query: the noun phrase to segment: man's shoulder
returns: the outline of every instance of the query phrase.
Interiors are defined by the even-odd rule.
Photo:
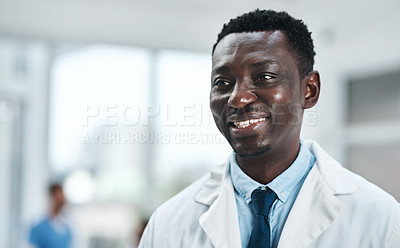
[[[209,175],[205,175],[162,204],[155,210],[151,217],[147,228],[149,233],[154,233],[149,236],[156,235],[153,237],[163,237],[173,233],[181,232],[195,228],[197,228],[199,219],[202,214],[208,210],[209,206],[203,205],[196,201],[195,197],[209,178]]]
[[[357,203],[366,206],[372,206],[370,207],[379,206],[385,206],[386,209],[395,209],[398,211],[400,204],[396,201],[394,197],[375,184],[369,181],[365,178],[345,168],[344,169],[347,173],[347,174],[356,187],[356,191],[354,197]]]
[[[194,242],[206,242],[205,234],[200,226],[199,221],[200,217],[210,208],[207,202],[200,198],[199,201],[199,195],[203,195],[204,188],[209,188],[214,192],[218,192],[217,188],[209,187],[210,182],[214,182],[213,172],[202,177],[162,204],[156,210],[152,215],[142,237],[139,247],[191,247],[187,244]]]
[[[180,208],[188,206],[186,205],[191,205],[195,203],[195,198],[197,194],[198,194],[202,187],[210,177],[208,173],[207,175],[205,175],[188,186],[174,196],[165,202],[159,207],[158,207],[157,211],[168,211],[172,208]]]
[[[194,182],[177,194],[159,206],[153,214],[152,219],[160,225],[162,223],[166,221],[171,222],[183,222],[198,221],[198,219],[209,207],[218,195],[223,170],[225,169],[224,165],[220,165],[214,167],[209,173]]]
[[[168,211],[172,208],[176,209],[183,208],[194,205],[205,205],[209,206],[213,200],[215,200],[214,196],[218,195],[218,189],[220,185],[224,172],[226,168],[226,164],[220,164],[220,165],[213,167],[209,173],[194,182],[177,194],[168,200],[159,207],[156,212],[164,211]]]
[[[314,141],[305,141],[305,143],[311,152],[317,158],[314,166],[324,184],[328,186],[332,193],[345,204],[347,209],[351,211],[367,212],[376,211],[386,212],[383,215],[389,216],[399,211],[399,204],[391,195],[361,176],[351,171],[343,166],[328,154],[324,149],[320,147],[318,143]]]
[[[344,235],[343,230],[352,230],[356,241],[364,235],[372,237],[369,239],[362,239],[366,242],[371,242],[372,246],[377,246],[374,244],[382,244],[386,242],[398,242],[400,230],[400,205],[395,198],[373,183],[361,176],[344,167],[337,161],[331,157],[315,142],[308,143],[311,152],[316,156],[316,160],[313,170],[313,179],[317,181],[325,190],[325,195],[329,195],[330,199],[336,199],[340,201],[342,206],[340,217],[336,219],[331,228],[331,232],[326,232],[326,236],[332,233]]]
[[[382,209],[381,205],[388,209],[393,209],[398,211],[399,207],[399,203],[388,193],[376,185],[360,175],[346,168],[336,161],[315,142],[307,141],[310,149],[315,156],[316,154],[316,162],[318,169],[324,180],[333,190],[336,196],[351,206],[358,207],[356,208],[364,207],[368,209],[379,205],[378,209]]]
[[[356,191],[352,194],[337,195],[337,198],[345,204],[344,208],[343,216],[347,216],[348,220],[345,222],[347,227],[364,225],[366,226],[363,233],[371,232],[379,235],[386,242],[391,239],[394,240],[399,238],[400,218],[400,205],[394,197],[376,185],[359,175],[346,169],[344,169],[349,177],[356,187]],[[395,238],[391,238],[392,235]]]

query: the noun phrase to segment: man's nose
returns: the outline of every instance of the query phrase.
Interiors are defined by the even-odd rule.
[[[247,105],[257,100],[257,97],[252,91],[249,87],[244,84],[240,83],[236,83],[236,84],[228,100],[228,106],[231,107],[238,109],[244,108]]]

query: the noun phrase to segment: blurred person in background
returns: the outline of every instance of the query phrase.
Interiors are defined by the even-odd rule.
[[[53,184],[49,186],[50,206],[50,212],[48,216],[47,216],[37,224],[31,228],[30,233],[30,243],[36,248],[70,248],[72,240],[71,230],[70,228],[63,219],[61,215],[61,211],[66,203],[66,201],[61,184]]]
[[[304,110],[313,107],[318,101],[320,90],[320,74],[313,69],[315,52],[311,34],[303,21],[293,18],[285,12],[256,10],[233,19],[224,25],[213,48],[211,81],[210,107],[217,126],[233,148],[233,152],[227,163],[214,168],[210,174],[200,179],[158,208],[150,219],[140,242],[139,248],[179,248],[196,247],[237,248],[241,247],[258,248],[276,247],[283,248],[303,247],[318,248],[400,248],[400,205],[393,197],[368,181],[346,169],[324,151],[316,142],[299,139]]]

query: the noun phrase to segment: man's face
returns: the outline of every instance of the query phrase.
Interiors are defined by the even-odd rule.
[[[267,31],[265,32],[235,33],[227,35],[218,44],[215,49],[212,61],[212,74],[211,79],[212,83],[210,97],[210,107],[217,126],[239,156],[252,158],[267,154],[278,156],[284,156],[288,146],[298,145],[304,105],[304,91],[297,67],[296,60],[288,50],[286,35],[280,31]]]

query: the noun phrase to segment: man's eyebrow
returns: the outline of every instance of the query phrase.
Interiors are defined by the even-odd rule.
[[[278,63],[274,60],[265,60],[263,61],[257,62],[250,64],[251,69],[252,68],[255,68],[267,66],[272,65],[278,65]],[[215,73],[222,73],[228,71],[229,71],[229,66],[225,65],[221,65],[214,68],[211,70]]]
[[[267,66],[270,65],[277,65],[277,62],[273,60],[267,60],[263,61],[257,62],[250,64],[250,67],[254,68]]]
[[[229,71],[229,67],[225,65],[221,65],[223,66],[219,66],[212,69],[213,72],[218,73],[222,73],[228,71]]]

